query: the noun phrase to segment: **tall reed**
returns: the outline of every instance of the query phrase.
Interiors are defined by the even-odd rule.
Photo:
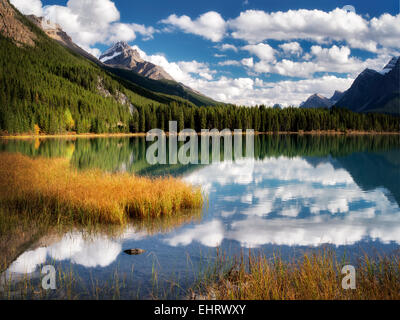
[[[124,223],[128,217],[152,217],[171,216],[187,209],[201,208],[203,201],[200,188],[193,187],[178,179],[170,177],[162,178],[150,178],[134,176],[127,173],[107,173],[97,170],[79,171],[71,166],[68,160],[62,159],[46,159],[42,158],[32,159],[20,154],[0,153],[0,205],[20,211],[32,210],[40,215],[51,214],[56,216],[57,220],[72,219],[84,223],[96,222],[117,223]]]
[[[222,255],[218,256],[216,262],[212,264],[212,268],[207,271],[195,291],[205,293],[199,298],[223,300],[339,300],[352,299],[357,300],[370,299],[374,300],[383,299],[400,299],[400,261],[398,256],[371,258],[367,256],[361,257],[354,266],[356,270],[356,289],[343,290],[342,281],[345,276],[341,271],[346,262],[339,261],[333,253],[328,251],[321,251],[316,253],[306,254],[302,257],[288,261],[283,260],[280,255],[268,260],[264,255],[251,255],[246,259],[243,254],[239,258],[229,259]]]

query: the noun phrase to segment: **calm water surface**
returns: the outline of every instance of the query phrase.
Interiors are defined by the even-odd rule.
[[[121,293],[122,298],[134,297],[146,298],[155,286],[168,286],[170,279],[181,287],[167,297],[183,296],[199,268],[216,255],[217,248],[228,255],[261,251],[269,257],[277,252],[287,260],[313,250],[329,247],[340,256],[345,254],[354,260],[365,254],[394,254],[400,249],[400,144],[398,136],[363,136],[351,137],[319,136],[256,136],[254,156],[205,165],[148,165],[145,157],[146,143],[144,138],[106,138],[69,140],[3,141],[0,145],[1,152],[19,152],[34,157],[38,156],[67,158],[79,169],[97,168],[111,172],[127,171],[140,175],[158,176],[167,174],[181,177],[186,181],[201,186],[209,199],[202,212],[189,213],[184,217],[175,220],[133,224],[111,235],[104,232],[89,235],[83,230],[73,230],[58,236],[48,235],[30,247],[10,264],[6,272],[17,278],[27,274],[38,277],[42,265],[53,262],[66,268],[72,267],[82,281],[87,284],[109,278],[116,274],[129,277],[130,282]],[[128,256],[122,251],[129,248],[141,248],[147,251],[141,256]]]

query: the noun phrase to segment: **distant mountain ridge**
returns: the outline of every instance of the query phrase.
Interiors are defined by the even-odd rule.
[[[341,98],[344,94],[345,93],[337,90],[336,90],[333,96],[329,99],[319,94],[314,94],[307,99],[307,100],[300,105],[300,108],[329,108],[333,106],[337,101],[341,99]]]
[[[352,111],[359,112],[374,112],[383,113],[400,114],[400,57],[393,57],[381,71],[378,71],[368,68],[361,72],[355,80],[350,88],[344,92],[336,91],[333,96],[329,99],[319,94],[314,94],[301,104],[299,108],[329,108],[333,106],[341,107],[345,107]]]
[[[42,17],[38,17],[34,15],[28,15],[27,18],[44,32],[48,36],[62,45],[85,58],[90,60],[102,68],[136,85],[138,90],[147,97],[154,98],[154,92],[170,96],[165,98],[168,100],[175,100],[174,96],[180,98],[184,103],[185,99],[190,105],[192,103],[197,106],[216,105],[220,103],[200,93],[181,83],[177,82],[161,67],[142,59],[138,51],[132,48],[125,42],[118,42],[105,51],[98,59],[74,43],[69,35],[58,25]],[[20,30],[16,35],[22,34]],[[28,38],[29,41],[34,42]]]
[[[118,42],[104,52],[99,58],[101,62],[107,65],[122,68],[126,68],[146,77],[155,80],[169,80],[174,81],[174,79],[161,67],[149,62],[142,59],[138,51],[134,49],[125,42]]]
[[[351,87],[347,90],[345,94],[335,105],[339,107],[345,107],[356,112],[378,112],[400,114],[400,57],[393,57],[388,64],[384,67],[382,71],[377,71],[367,68],[356,78]]]
[[[221,104],[184,84],[176,81],[161,67],[153,64],[142,59],[139,52],[131,47],[125,42],[117,42],[103,53],[99,58],[100,61],[108,71],[118,76],[149,90],[169,95],[178,96],[189,101],[198,106],[209,106]]]

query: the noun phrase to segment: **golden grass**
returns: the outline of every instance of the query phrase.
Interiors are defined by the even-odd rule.
[[[301,258],[287,262],[278,257],[269,260],[263,256],[250,256],[247,260],[242,257],[240,261],[227,261],[223,258],[218,258],[215,268],[207,278],[206,285],[200,289],[207,293],[202,298],[222,300],[348,300],[359,300],[400,299],[400,260],[396,257],[371,259],[365,256],[354,266],[356,270],[356,289],[343,290],[341,283],[345,275],[341,274],[342,266],[347,265],[343,261],[339,262],[333,253],[327,252],[320,252],[309,255],[305,255]],[[222,270],[228,266],[228,270]]]
[[[51,214],[56,215],[59,221],[67,217],[83,223],[95,222],[122,223],[126,221],[128,217],[156,217],[174,215],[186,209],[200,208],[203,204],[201,189],[193,187],[176,178],[157,178],[153,179],[134,176],[127,173],[109,174],[99,170],[79,171],[70,166],[69,161],[64,159],[32,159],[20,154],[1,153],[0,158],[0,201],[2,206],[9,206],[17,210],[32,210],[39,214]]]

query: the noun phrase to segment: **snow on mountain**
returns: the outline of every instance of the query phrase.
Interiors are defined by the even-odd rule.
[[[145,77],[155,80],[174,80],[163,68],[154,64],[149,62],[142,59],[139,52],[135,49],[134,49],[125,42],[118,42],[105,51],[100,57],[100,61],[110,66],[114,67],[123,68],[127,68]]]
[[[102,55],[102,57],[100,59],[101,62],[105,63],[105,62],[114,58],[122,54],[122,52],[111,52],[110,51],[111,55]]]
[[[393,69],[400,58],[400,56],[398,57],[393,57],[389,63],[384,67],[382,71],[378,72],[381,73],[383,75],[387,74],[389,72]]]

